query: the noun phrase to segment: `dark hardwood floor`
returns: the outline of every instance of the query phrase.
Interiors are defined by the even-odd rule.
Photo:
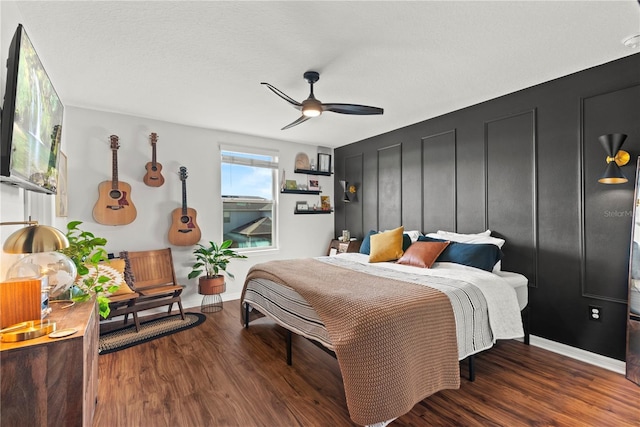
[[[334,358],[303,338],[295,336],[293,340],[293,367],[286,366],[284,329],[267,319],[255,320],[246,331],[239,322],[239,301],[224,302],[224,310],[206,315],[208,319],[200,326],[124,350],[99,357],[99,390],[94,425],[102,427],[131,426],[354,426],[348,416],[338,363]],[[466,380],[466,362],[461,365],[462,377],[460,389],[439,392],[416,404],[412,411],[391,423],[395,427],[418,426],[640,426],[640,388],[619,374],[515,341],[504,341],[476,357],[476,382]]]

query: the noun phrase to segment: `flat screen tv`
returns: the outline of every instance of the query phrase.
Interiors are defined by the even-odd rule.
[[[0,181],[34,191],[51,194],[55,194],[57,189],[58,166],[63,118],[63,106],[37,54],[22,25],[19,25],[11,42],[7,61],[6,88],[1,119],[0,144]]]

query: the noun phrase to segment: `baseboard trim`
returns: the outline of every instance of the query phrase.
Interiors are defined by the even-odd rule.
[[[621,361],[584,350],[553,341],[533,335],[530,335],[530,344],[556,353],[600,367],[607,369],[620,374],[625,375],[626,366],[625,362]]]

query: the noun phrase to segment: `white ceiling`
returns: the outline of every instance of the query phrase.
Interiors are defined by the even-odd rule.
[[[341,146],[638,52],[622,45],[621,40],[640,31],[640,8],[637,0],[597,1],[448,1],[342,1],[228,2],[212,1],[26,1],[17,3],[24,25],[64,104],[132,115],[183,124],[330,147]],[[356,116],[328,113],[285,131],[279,129],[299,117],[300,113],[259,83],[268,82],[300,102],[308,96],[309,86],[301,77],[306,70],[320,71],[321,79],[315,86],[315,96],[323,102],[356,103],[385,108],[383,116]]]

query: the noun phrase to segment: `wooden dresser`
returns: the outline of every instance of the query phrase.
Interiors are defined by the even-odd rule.
[[[0,426],[92,426],[97,396],[99,326],[97,316],[97,305],[92,302],[76,303],[72,308],[61,309],[62,303],[51,304],[53,311],[47,318],[56,322],[57,330],[69,328],[78,329],[74,334],[61,338],[51,338],[47,336],[16,343],[0,343],[0,363],[1,367],[0,380],[1,391],[0,400]]]

